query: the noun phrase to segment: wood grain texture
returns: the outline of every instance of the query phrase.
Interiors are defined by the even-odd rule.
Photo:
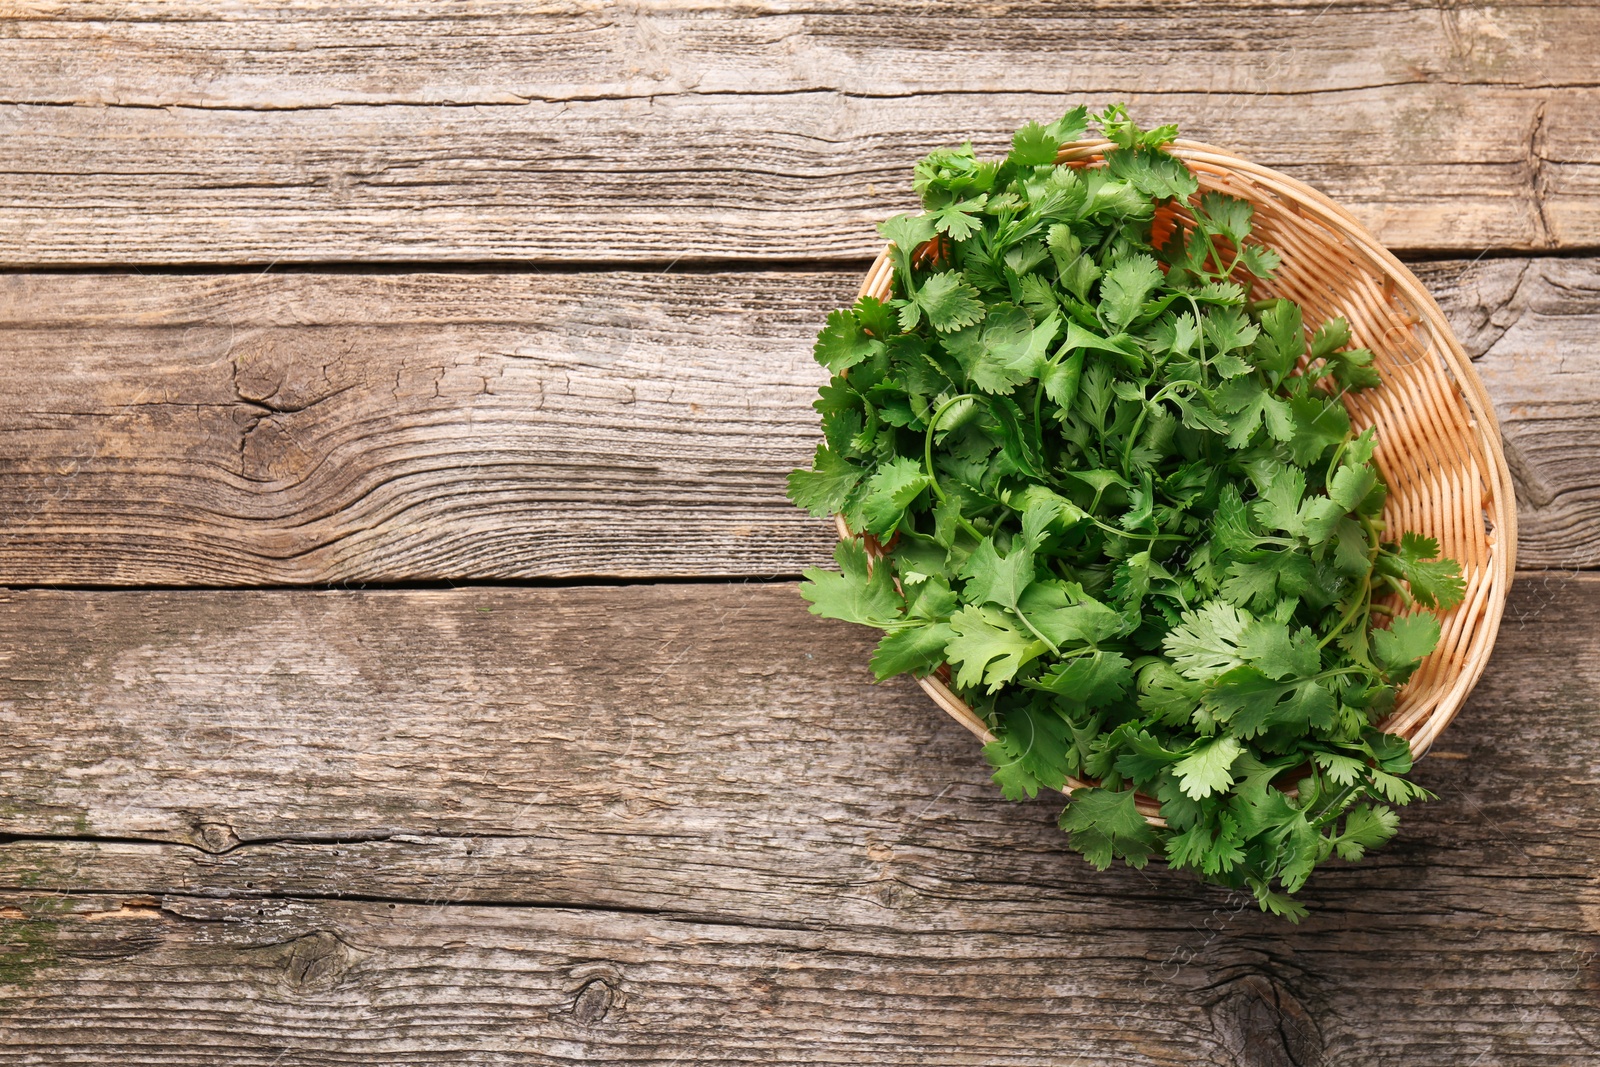
[[[785,576],[829,560],[832,529],[795,511],[783,497],[785,472],[807,462],[818,435],[810,402],[824,377],[808,351],[825,310],[851,298],[854,272],[105,276],[0,277],[0,339],[13,356],[13,387],[0,394],[0,573],[10,584],[272,584],[613,576]],[[1587,456],[1600,442],[1600,375],[1585,354],[1600,323],[1600,260],[1555,258],[1440,262],[1420,266],[1491,387],[1517,475],[1525,566],[1588,567],[1600,562],[1600,483]]]
[[[1353,4],[1312,10],[1297,4],[1248,2],[1181,9],[1122,1],[1105,5],[819,4],[577,3],[532,10],[502,4],[442,9],[417,1],[395,5],[26,4],[0,12],[0,264],[9,266],[364,261],[676,261],[870,256],[875,221],[911,205],[910,164],[930,148],[970,138],[984,152],[998,152],[1018,125],[1077,103],[1128,99],[1138,111],[1311,181],[1344,202],[1396,249],[1594,247],[1600,221],[1595,135],[1600,102],[1586,58],[1600,39],[1600,16],[1588,4],[1520,4],[1481,8]]]
[[[1600,1033],[1599,898],[1589,869],[1600,813],[1592,782],[1600,747],[1588,726],[1600,697],[1600,580],[1522,576],[1491,672],[1418,775],[1441,799],[1407,811],[1397,844],[1362,865],[1321,870],[1305,893],[1313,915],[1293,928],[1163,870],[1094,872],[1063,848],[1050,805],[1001,802],[970,739],[908,684],[870,685],[865,631],[808,617],[790,585],[358,592],[26,592],[0,603],[0,793],[0,900],[0,1062],[334,1064],[359,1056],[391,1062],[847,1063],[1056,1064],[1142,1064],[1566,1064],[1586,1060]]]
[[[1439,299],[1493,398],[1516,488],[1519,517],[1519,566],[1586,569],[1600,564],[1600,476],[1593,459],[1600,444],[1600,359],[1593,340],[1600,335],[1600,261],[1584,258],[1541,258],[1417,264],[1419,275]]]
[[[463,577],[785,574],[827,557],[834,536],[828,525],[797,512],[782,495],[785,473],[812,453],[818,433],[809,403],[823,377],[805,339],[822,309],[850,297],[842,275],[459,275],[388,276],[10,277],[0,279],[0,330],[27,384],[0,397],[0,495],[15,494],[0,520],[0,575],[13,584],[60,580],[95,583],[253,584]]]

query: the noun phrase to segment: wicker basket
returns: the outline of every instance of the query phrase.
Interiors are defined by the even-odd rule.
[[[1285,296],[1302,305],[1309,323],[1341,315],[1349,321],[1353,343],[1372,350],[1382,386],[1344,397],[1354,428],[1378,427],[1375,461],[1390,489],[1383,515],[1389,529],[1414,531],[1438,540],[1444,554],[1460,562],[1467,589],[1462,605],[1442,616],[1442,641],[1402,690],[1384,728],[1408,739],[1414,754],[1421,757],[1459,710],[1488,662],[1502,616],[1515,564],[1516,516],[1512,483],[1489,396],[1438,307],[1413,274],[1347,212],[1304,183],[1205,144],[1178,140],[1169,149],[1194,171],[1202,191],[1212,189],[1252,202],[1256,236],[1282,253],[1282,265],[1271,283],[1256,283],[1253,297]],[[949,687],[947,668],[919,681],[932,700],[986,743],[994,738],[984,723]],[[1085,141],[1063,146],[1057,162],[1077,166],[1097,166],[1111,142]],[[859,292],[886,300],[894,273],[887,248],[870,268]],[[1139,797],[1139,809],[1153,822],[1160,823],[1155,800]],[[1068,790],[1087,784],[1068,778]]]

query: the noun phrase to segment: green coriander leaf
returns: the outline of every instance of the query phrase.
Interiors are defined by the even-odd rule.
[[[1462,601],[1466,589],[1458,563],[1449,559],[1434,560],[1440,553],[1437,541],[1407,531],[1402,537],[1394,561],[1416,600],[1427,607],[1443,609],[1453,608]]]
[[[1270,381],[1275,385],[1283,380],[1306,352],[1303,318],[1300,308],[1290,300],[1278,299],[1258,315],[1261,331],[1254,344],[1254,363],[1269,374]]]
[[[1225,353],[1251,346],[1259,334],[1259,327],[1247,320],[1241,309],[1234,307],[1211,308],[1202,318],[1202,331],[1210,352]]]
[[[935,543],[923,542],[907,537],[895,552],[895,561],[906,578],[907,614],[928,620],[938,620],[946,617],[958,607],[959,600],[942,571],[948,561],[946,552]],[[919,565],[927,567],[926,577],[915,579],[909,573]]]
[[[882,342],[867,335],[862,329],[855,313],[847,309],[839,309],[829,313],[824,328],[819,334],[813,350],[815,359],[831,372],[836,374],[882,352]]]
[[[916,215],[900,214],[892,217],[879,224],[878,231],[887,240],[894,244],[900,253],[908,258],[915,249],[934,237],[935,227],[933,219],[926,215]]]
[[[1376,473],[1370,465],[1363,463],[1343,463],[1329,483],[1328,496],[1345,512],[1353,511],[1377,483]]]
[[[1270,678],[1306,677],[1316,674],[1321,667],[1316,635],[1307,627],[1301,627],[1292,634],[1289,625],[1256,619],[1246,627],[1239,641],[1240,653],[1245,659]]]
[[[1073,790],[1069,803],[1059,819],[1059,826],[1068,833],[1071,846],[1083,854],[1090,863],[1103,871],[1115,858],[1122,858],[1130,867],[1141,868],[1160,848],[1155,832],[1136,808],[1133,792],[1093,787]]]
[[[1241,251],[1240,262],[1252,275],[1262,279],[1270,279],[1281,266],[1281,256],[1275,251],[1260,244],[1250,244]]]
[[[1230,604],[1220,601],[1210,601],[1197,610],[1182,612],[1180,624],[1172,629],[1163,640],[1163,648],[1183,676],[1196,680],[1204,680],[1242,665],[1245,657],[1237,646],[1246,629],[1254,619],[1247,613]]]
[[[1267,390],[1251,377],[1240,377],[1229,380],[1216,391],[1216,402],[1219,412],[1229,417],[1225,420],[1232,429],[1227,443],[1233,448],[1244,448],[1262,425],[1274,440],[1286,443],[1294,436],[1295,426],[1288,403]]]
[[[853,310],[858,323],[863,332],[879,340],[886,341],[896,333],[897,322],[895,313],[887,304],[870,295],[864,295],[859,298]]]
[[[1200,704],[1202,686],[1183,677],[1166,662],[1160,660],[1145,666],[1139,674],[1140,695],[1138,701],[1140,709],[1159,718],[1166,724],[1175,726],[1187,724]]]
[[[1253,205],[1248,201],[1209,189],[1201,197],[1195,212],[1196,217],[1206,228],[1227,238],[1236,245],[1242,244],[1252,229]]]
[[[1295,431],[1289,442],[1291,454],[1296,463],[1306,467],[1318,462],[1328,449],[1344,442],[1350,431],[1349,415],[1338,401],[1307,396],[1294,398],[1289,402]]]
[[[985,684],[989,693],[994,693],[1014,677],[1019,669],[1048,650],[1045,644],[1010,621],[1003,612],[991,607],[966,607],[956,612],[949,623],[957,636],[946,645],[949,662],[961,665],[955,681],[960,688],[974,688]]]
[[[1388,629],[1375,630],[1371,636],[1373,651],[1379,663],[1392,674],[1398,672],[1408,677],[1419,661],[1435,649],[1441,636],[1441,628],[1437,617],[1429,612],[1416,612],[1394,618]]]
[[[1296,727],[1302,730],[1331,725],[1337,708],[1333,696],[1322,683],[1310,680],[1297,682],[1275,682],[1253,667],[1238,667],[1221,676],[1205,696],[1206,705],[1240,737],[1252,738],[1277,727]]]
[[[1116,773],[1140,787],[1144,787],[1164,774],[1168,768],[1184,757],[1185,751],[1170,752],[1146,730],[1133,730],[1133,723],[1124,725],[1105,737],[1097,757],[1102,760],[1120,750],[1113,763]]]
[[[1020,762],[1039,783],[1052,789],[1063,788],[1069,765],[1075,760],[1069,753],[1069,730],[1065,721],[1054,712],[1026,705],[1010,709],[1001,714],[999,737],[1007,755]]]
[[[1098,644],[1122,633],[1125,628],[1123,617],[1100,602],[1085,595],[1079,587],[1058,581],[1032,582],[1017,600],[1017,610],[1040,633],[1058,646],[1073,644]]]
[[[985,758],[994,769],[992,779],[1000,788],[1005,799],[1015,802],[1036,797],[1042,784],[1029,772],[1019,755],[1014,755],[1003,740],[997,739],[983,746],[982,751]]]
[[[1160,284],[1164,276],[1155,260],[1148,255],[1135,254],[1117,262],[1108,269],[1101,280],[1100,312],[1103,319],[1117,331],[1122,330],[1138,316],[1151,292]]]
[[[1306,489],[1305,474],[1297,467],[1283,466],[1274,471],[1269,486],[1253,509],[1255,518],[1266,528],[1296,534],[1304,531],[1300,511],[1300,505]]]
[[[1345,815],[1343,830],[1334,842],[1334,847],[1341,858],[1352,862],[1361,859],[1367,850],[1382,845],[1393,837],[1398,827],[1398,816],[1390,809],[1364,804],[1352,807]]]
[[[1117,702],[1132,685],[1134,678],[1131,663],[1122,654],[1100,650],[1053,665],[1034,683],[1038,688],[1080,701],[1087,707],[1093,709]]]
[[[988,198],[986,194],[971,199],[949,204],[930,212],[936,230],[958,241],[964,241],[982,228],[982,220],[977,213],[982,211],[986,204]]]
[[[907,457],[898,457],[880,466],[867,483],[867,492],[860,509],[865,522],[866,531],[882,537],[892,534],[915,499],[928,488],[930,482],[920,463]]]
[[[1076,398],[1081,379],[1085,353],[1080,350],[1074,352],[1063,361],[1047,363],[1040,375],[1041,383],[1049,399],[1063,408],[1070,408]]]
[[[1158,148],[1176,139],[1179,127],[1170,124],[1157,127],[1147,131],[1140,128],[1127,116],[1125,104],[1111,104],[1096,119],[1106,137],[1124,149],[1142,146],[1152,148]]]
[[[924,677],[945,662],[945,646],[956,636],[951,627],[944,622],[926,622],[891,631],[881,640],[870,661],[871,668],[880,681],[892,676],[908,672]]]
[[[1205,822],[1196,822],[1183,832],[1169,838],[1165,846],[1169,861],[1175,867],[1189,867],[1210,876],[1228,873],[1246,859],[1237,836],[1236,822],[1226,815],[1221,815],[1216,830]]]
[[[1174,765],[1173,770],[1184,793],[1197,800],[1228,789],[1234,783],[1230,768],[1241,752],[1241,745],[1234,737],[1224,736],[1202,744],[1195,752]]]
[[[1224,379],[1234,378],[1250,373],[1252,369],[1251,365],[1235,354],[1228,352],[1222,352],[1210,358],[1209,363]]]
[[[1331,356],[1335,351],[1348,345],[1350,341],[1349,325],[1347,320],[1342,317],[1336,317],[1325,322],[1314,334],[1310,348],[1310,357],[1313,361]]]
[[[915,296],[915,301],[927,314],[929,322],[941,333],[974,325],[983,318],[985,310],[978,291],[969,284],[959,272],[948,271],[925,278]]]
[[[983,392],[994,394],[1008,394],[1018,385],[1037,375],[1032,349],[1033,324],[1025,310],[1006,303],[990,304],[984,322],[946,334],[942,340],[945,349],[958,360],[970,384]]]
[[[1317,766],[1324,770],[1331,781],[1340,786],[1352,786],[1365,774],[1366,766],[1363,761],[1344,754],[1324,751],[1313,752],[1313,759]]]
[[[1356,519],[1342,518],[1335,527],[1334,538],[1334,560],[1336,568],[1343,574],[1353,577],[1365,576],[1371,568],[1369,554],[1369,540],[1362,525]]]
[[[1031,545],[1021,541],[1014,543],[1006,556],[1000,556],[992,538],[985,537],[968,557],[959,573],[966,581],[961,598],[967,603],[975,606],[991,603],[1017,611],[1019,598],[1035,577],[1034,557]]]
[[[1088,108],[1081,105],[1068,111],[1060,118],[1044,127],[1050,136],[1060,143],[1083,139],[1087,130]]]
[[[812,604],[810,612],[821,616],[880,628],[891,624],[900,614],[904,602],[895,588],[887,566],[881,565],[869,569],[867,556],[861,539],[853,538],[839,542],[834,557],[841,570],[837,573],[814,568],[804,571],[800,594]]]
[[[1365,347],[1340,351],[1329,357],[1327,369],[1342,389],[1352,391],[1375,387],[1381,384],[1381,377],[1373,365],[1375,355]]]
[[[1006,159],[1007,164],[1024,167],[1054,164],[1061,142],[1049,128],[1031,121],[1018,130],[1013,137],[1013,147]]]
[[[1108,153],[1106,159],[1109,171],[1113,177],[1127,182],[1146,195],[1159,199],[1176,198],[1186,200],[1197,191],[1198,185],[1196,178],[1178,158],[1159,150],[1142,148]]]
[[[1108,338],[1096,334],[1074,322],[1068,321],[1065,339],[1056,354],[1086,349],[1108,353],[1115,356],[1124,369],[1136,373],[1143,369],[1144,361],[1133,346],[1128,335],[1120,333]]]
[[[788,497],[798,506],[807,510],[815,517],[823,517],[841,510],[845,501],[861,480],[864,473],[862,469],[839,456],[823,445],[818,445],[812,470],[795,470],[788,475]]]
[[[1037,320],[1041,320],[1058,311],[1060,305],[1051,282],[1040,274],[1029,273],[1021,276],[1018,281],[1021,305]]]

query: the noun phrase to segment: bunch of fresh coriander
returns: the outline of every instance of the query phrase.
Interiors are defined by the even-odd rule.
[[[1336,318],[1310,331],[1289,299],[1250,300],[1249,280],[1271,278],[1280,257],[1251,237],[1251,204],[1198,187],[1184,163],[1164,151],[1176,127],[1141,131],[1118,105],[1093,119],[1114,146],[1097,167],[1056,165],[1060,145],[1086,135],[1087,109],[1019,130],[1004,160],[977,160],[970,145],[930,153],[913,171],[925,213],[891,217],[879,229],[894,246],[894,296],[830,313],[814,353],[833,376],[816,401],[825,438],[811,468],[790,475],[790,498],[817,516],[840,513],[853,536],[838,545],[837,572],[808,570],[802,592],[816,613],[885,630],[871,664],[879,678],[949,667],[954,687],[998,737],[983,750],[1006,797],[1019,800],[1078,777],[1098,784],[1073,790],[1060,822],[1072,846],[1102,869],[1118,856],[1136,868],[1156,854],[1211,881],[1252,890],[1263,909],[1298,919],[1304,908],[1289,897],[1330,853],[1354,860],[1395,833],[1395,806],[1428,794],[1404,778],[1412,759],[1407,741],[1377,729],[1402,685],[1440,638],[1435,610],[1457,605],[1464,591],[1458,566],[1413,532],[1386,541],[1372,430],[1354,434],[1340,394],[1378,384],[1370,351],[1350,347],[1347,322]],[[1158,208],[1180,202],[1193,223],[1161,211],[1171,235],[1153,246]],[[1136,792],[1157,799],[1165,828],[1149,824],[1135,808]]]

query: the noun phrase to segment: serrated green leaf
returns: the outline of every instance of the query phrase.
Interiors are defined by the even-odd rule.
[[[1408,531],[1402,537],[1395,560],[1414,597],[1420,603],[1430,608],[1449,609],[1459,604],[1464,597],[1465,585],[1458,562],[1448,559],[1435,559],[1440,553],[1437,541]]]
[[[813,349],[814,358],[831,372],[838,373],[876,355],[883,350],[882,342],[866,334],[853,311],[846,309],[838,309],[829,313],[824,327],[819,334]]]
[[[879,466],[866,484],[866,494],[860,505],[866,531],[885,538],[894,532],[911,503],[930,486],[930,481],[921,464],[907,457],[899,457]]]
[[[950,624],[956,635],[947,645],[947,654],[951,663],[961,665],[955,681],[961,688],[976,688],[983,684],[991,694],[1015,677],[1019,669],[1047,651],[1045,643],[1015,624],[1001,611],[993,607],[961,608],[951,616]]]
[[[1255,620],[1247,613],[1224,601],[1211,601],[1196,610],[1182,613],[1180,624],[1172,629],[1163,640],[1163,648],[1181,674],[1195,680],[1204,680],[1242,665],[1245,661],[1238,644],[1246,629]]]
[[[788,494],[790,500],[816,517],[821,517],[838,512],[863,477],[863,470],[831,451],[824,445],[819,445],[816,451],[812,470],[799,469],[790,473],[787,480]]]
[[[1081,702],[1091,709],[1114,703],[1121,699],[1133,683],[1134,675],[1130,661],[1118,652],[1096,651],[1053,665],[1034,684],[1040,688]]]
[[[915,296],[916,302],[928,316],[928,320],[937,331],[946,332],[974,325],[984,317],[985,310],[978,291],[969,284],[958,271],[946,271],[924,279]]]
[[[1437,645],[1441,635],[1441,628],[1437,617],[1428,612],[1417,612],[1396,617],[1387,629],[1375,630],[1371,636],[1373,652],[1380,664],[1392,673],[1402,671],[1407,677],[1418,661],[1431,653]]]
[[[1137,812],[1133,791],[1116,791],[1100,788],[1085,788],[1072,791],[1070,801],[1060,817],[1059,826],[1068,833],[1070,844],[1094,866],[1104,871],[1115,858],[1122,858],[1130,867],[1141,868],[1159,849],[1158,839],[1147,821]]]
[[[922,622],[889,632],[880,642],[870,660],[870,665],[875,675],[880,681],[892,676],[908,672],[924,677],[945,662],[945,647],[955,635],[951,627],[943,622]]]
[[[991,304],[983,322],[944,335],[942,342],[945,348],[960,364],[969,383],[981,391],[993,394],[1008,394],[1018,385],[1037,375],[1036,358],[1032,352],[1033,323],[1024,309],[1004,303]]]
[[[1232,736],[1222,736],[1202,744],[1197,750],[1174,765],[1173,770],[1184,793],[1197,800],[1225,790],[1233,783],[1231,768],[1241,751],[1240,743]]]
[[[886,566],[869,567],[864,545],[859,538],[840,541],[833,556],[840,569],[838,573],[815,568],[805,570],[799,593],[812,604],[810,611],[819,616],[883,628],[899,618],[903,603]]]
[[[1101,278],[1100,312],[1104,321],[1119,332],[1138,316],[1150,294],[1162,281],[1163,275],[1155,260],[1148,255],[1138,254],[1120,260],[1111,266]]]

